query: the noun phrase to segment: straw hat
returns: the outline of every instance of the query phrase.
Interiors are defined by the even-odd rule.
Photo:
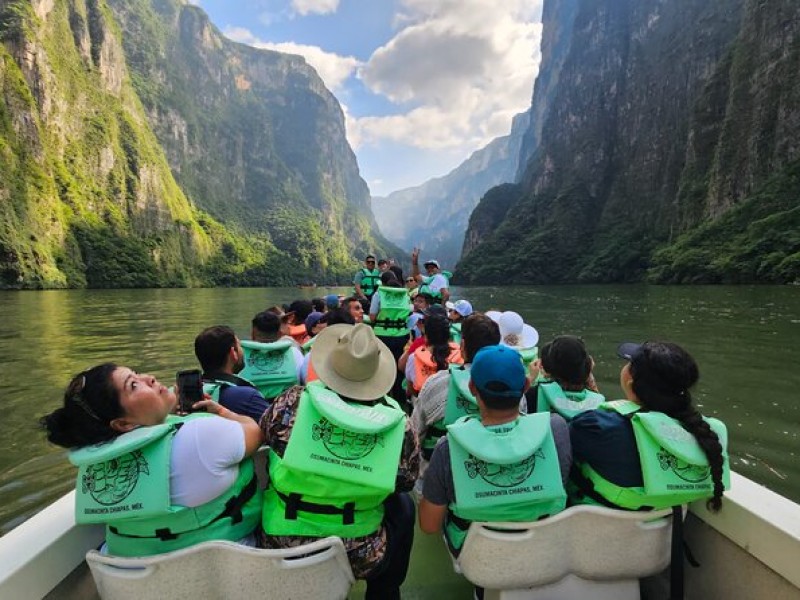
[[[311,363],[319,379],[330,389],[342,396],[355,400],[373,400],[383,397],[392,387],[397,369],[392,353],[375,335],[371,327],[365,324],[337,324],[325,328],[317,337],[311,352]]]

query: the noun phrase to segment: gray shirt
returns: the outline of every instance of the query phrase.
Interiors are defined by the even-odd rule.
[[[451,466],[448,440],[445,435],[438,442],[424,476],[423,489],[423,498],[436,505],[449,505],[455,502],[455,490]],[[565,485],[568,479],[572,462],[572,453],[568,425],[561,415],[550,414],[550,422],[559,462],[562,481]]]

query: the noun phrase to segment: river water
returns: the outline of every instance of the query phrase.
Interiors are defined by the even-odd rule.
[[[800,501],[800,439],[800,286],[729,287],[660,287],[633,285],[629,286],[489,287],[452,289],[454,297],[467,297],[477,309],[517,310],[546,340],[563,332],[582,335],[596,361],[595,374],[602,391],[610,398],[619,397],[618,376],[622,363],[614,354],[619,342],[658,339],[679,342],[696,357],[702,376],[694,396],[703,413],[721,418],[729,427],[732,468],[795,501]],[[62,392],[71,375],[94,364],[110,360],[171,381],[178,369],[194,368],[193,339],[206,325],[229,324],[243,337],[249,337],[249,323],[254,313],[278,303],[347,289],[268,289],[80,290],[76,291],[0,292],[0,528],[3,534],[73,487],[75,472],[66,460],[65,451],[47,444],[36,419],[60,405]]]

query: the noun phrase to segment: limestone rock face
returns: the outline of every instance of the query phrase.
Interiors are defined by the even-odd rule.
[[[109,4],[120,26],[127,60],[150,122],[165,151],[178,182],[197,205],[217,219],[249,233],[265,233],[278,248],[297,258],[318,277],[353,275],[354,258],[369,251],[385,254],[400,252],[379,236],[369,203],[369,191],[346,139],[344,117],[339,103],[302,57],[253,48],[227,40],[213,25],[201,9],[186,3],[109,0]]]
[[[267,285],[350,280],[361,255],[368,251],[399,255],[399,250],[379,236],[369,205],[369,193],[345,136],[344,118],[338,102],[302,58],[251,48],[225,40],[198,7],[176,0],[0,0],[0,288],[189,286],[194,285]]]
[[[522,191],[507,216],[492,232],[467,231],[471,251],[460,263],[457,273],[466,282],[500,282],[633,281],[648,277],[657,281],[792,281],[800,277],[800,236],[790,233],[797,230],[796,173],[800,75],[800,5],[789,0],[770,2],[742,0],[668,2],[661,0],[551,0],[544,3],[543,62],[534,92],[531,125],[523,140],[518,178]],[[518,267],[509,275],[503,266],[514,258]],[[753,217],[767,221],[755,225]]]

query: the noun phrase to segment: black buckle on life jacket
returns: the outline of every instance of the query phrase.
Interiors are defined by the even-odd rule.
[[[161,541],[167,541],[174,540],[178,538],[178,534],[173,534],[169,528],[164,528],[160,529],[156,529],[154,533],[154,537],[156,537]]]
[[[291,493],[287,495],[277,491],[278,496],[285,504],[284,517],[288,520],[296,520],[298,511],[308,512],[317,514],[334,515],[342,514],[342,525],[352,525],[355,521],[355,502],[348,502],[341,508],[331,505],[318,504],[310,502],[303,501],[301,495],[297,493]]]
[[[401,319],[376,319],[372,324],[377,327],[382,327],[388,329],[405,329],[407,325],[407,320]]]
[[[257,476],[254,474],[252,478],[241,492],[237,495],[230,498],[226,503],[223,511],[211,521],[212,523],[223,518],[230,517],[233,524],[237,524],[243,521],[244,516],[242,510],[246,503],[256,494],[258,487]]]

